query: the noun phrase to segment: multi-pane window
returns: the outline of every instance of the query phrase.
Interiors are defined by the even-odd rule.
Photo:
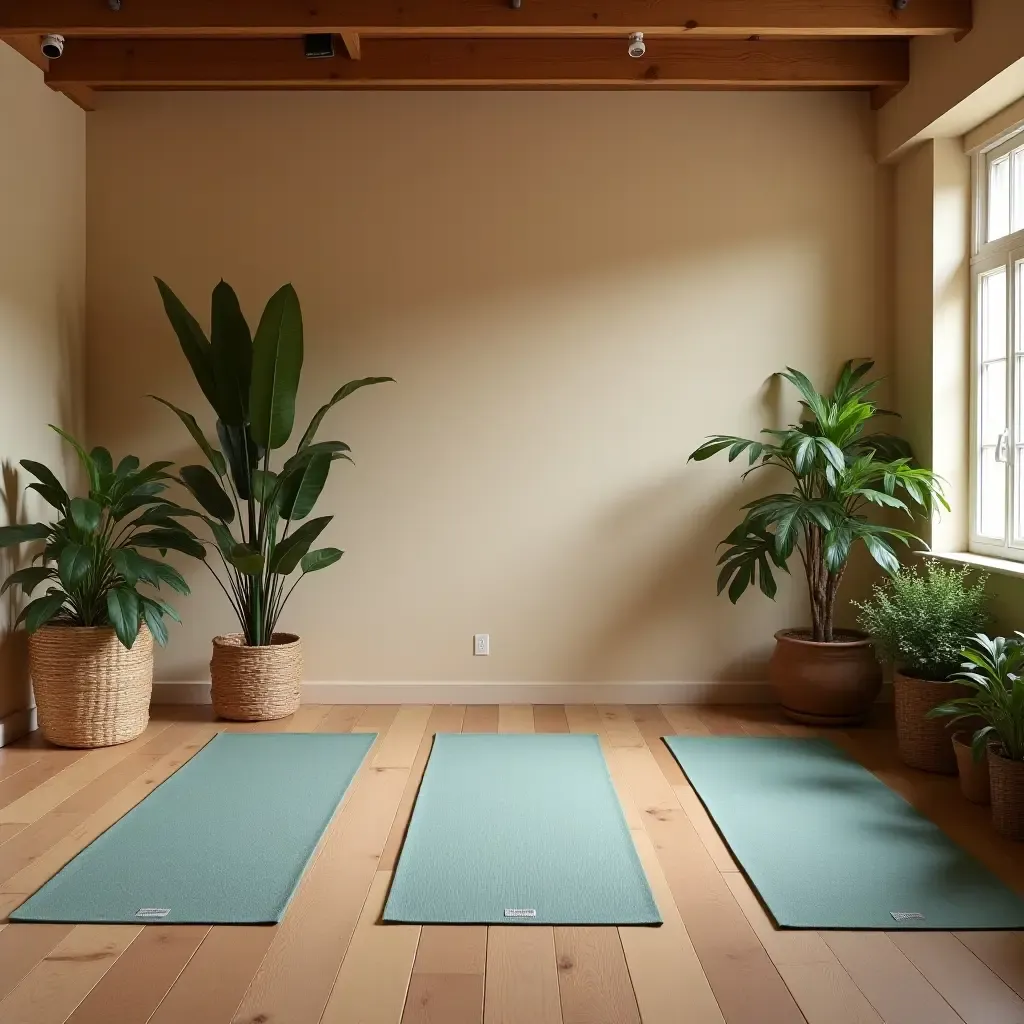
[[[971,549],[980,553],[1024,561],[1024,133],[1019,133],[977,157],[975,177],[975,254],[972,260],[973,376],[971,447],[972,492]]]

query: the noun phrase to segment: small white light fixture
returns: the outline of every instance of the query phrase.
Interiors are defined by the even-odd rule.
[[[628,53],[631,58],[640,58],[644,56],[646,49],[643,32],[635,32],[630,34],[629,39]]]

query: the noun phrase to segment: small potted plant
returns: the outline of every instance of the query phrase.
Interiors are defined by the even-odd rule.
[[[858,622],[871,638],[880,657],[892,662],[896,726],[900,758],[909,766],[927,771],[949,774],[956,774],[958,765],[949,722],[928,717],[928,712],[938,704],[968,693],[965,687],[951,680],[960,672],[963,648],[987,623],[985,586],[988,578],[982,574],[972,584],[970,568],[945,567],[930,559],[923,568],[901,568],[882,584],[875,587],[870,601],[854,602],[860,613]],[[974,779],[969,758],[962,783],[967,794],[976,795],[983,780]]]
[[[198,504],[220,560],[221,574],[207,564],[228,600],[242,630],[214,638],[211,665],[211,697],[216,712],[225,719],[270,720],[289,716],[299,707],[302,672],[301,638],[276,629],[287,600],[302,577],[336,563],[344,554],[335,547],[311,548],[333,517],[308,518],[324,487],[334,460],[350,460],[347,443],[315,440],[324,418],[336,404],[363,387],[393,380],[385,376],[347,382],[316,412],[289,458],[272,468],[272,453],[286,446],[292,434],[303,356],[303,331],[299,300],[292,285],[284,286],[269,299],[254,336],[250,332],[234,291],[222,280],[213,291],[210,338],[166,284],[157,280],[164,308],[200,388],[216,414],[217,447],[211,443],[194,416],[158,398],[179,417],[209,463],[182,467],[179,480]]]
[[[163,645],[168,639],[165,615],[179,621],[176,611],[156,594],[163,584],[183,595],[190,591],[181,574],[164,561],[141,552],[174,550],[202,559],[205,550],[177,522],[192,513],[162,496],[167,487],[169,463],[159,462],[143,467],[135,456],[127,456],[114,466],[110,453],[100,446],[89,452],[63,431],[53,427],[76,451],[89,480],[88,497],[71,497],[47,466],[25,459],[20,465],[37,480],[29,486],[58,511],[55,522],[0,527],[0,548],[42,541],[33,563],[10,574],[2,586],[0,594],[17,585],[27,597],[45,584],[45,593],[25,605],[18,618],[29,635],[29,657],[40,728],[48,740],[61,746],[85,748],[123,743],[138,736],[147,725],[153,677],[153,639]]]
[[[769,599],[776,596],[775,568],[787,571],[790,559],[798,552],[807,580],[811,614],[811,627],[779,630],[768,672],[785,712],[795,720],[812,724],[841,725],[862,722],[881,687],[882,676],[869,639],[863,632],[837,630],[834,625],[837,597],[852,550],[858,541],[888,574],[900,567],[891,544],[918,541],[914,534],[872,520],[869,513],[894,509],[908,517],[929,512],[935,500],[945,505],[938,479],[930,470],[915,466],[908,443],[894,434],[867,431],[884,413],[868,398],[879,381],[863,381],[874,365],[871,361],[847,361],[830,393],[820,394],[805,375],[791,368],[778,375],[794,386],[802,397],[802,420],[782,430],[764,429],[760,440],[714,435],[689,456],[699,462],[726,450],[730,461],[746,454],[750,472],[771,467],[790,476],[790,491],[770,494],[744,505],[744,520],[725,538],[717,589],[735,603],[754,582]]]
[[[1020,676],[1024,663],[1024,643],[1002,637],[991,638],[979,633],[961,653],[966,660],[956,676],[970,691],[968,696],[953,698],[929,712],[932,717],[951,717],[954,722],[975,719],[983,723],[974,733],[972,743],[973,756],[979,759],[987,755],[991,785],[992,820],[996,831],[1006,837],[1019,840],[1024,839],[1024,680]]]

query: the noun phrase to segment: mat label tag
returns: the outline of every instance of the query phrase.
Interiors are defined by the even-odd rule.
[[[139,909],[135,915],[137,918],[156,919],[160,919],[168,917],[171,911],[170,908],[151,908],[145,907]]]
[[[536,918],[537,913],[536,909],[514,908],[506,908],[504,911],[504,917],[509,918]]]
[[[897,922],[907,920],[925,920],[925,914],[917,912],[890,912],[892,918]]]

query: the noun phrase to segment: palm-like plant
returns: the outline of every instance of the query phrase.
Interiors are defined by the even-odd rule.
[[[333,461],[350,458],[347,443],[314,440],[325,416],[336,404],[364,386],[391,381],[390,377],[365,378],[346,383],[316,412],[293,453],[276,471],[271,468],[271,453],[287,444],[292,432],[303,357],[303,332],[299,300],[292,285],[284,285],[268,301],[254,336],[250,332],[233,289],[222,280],[213,291],[210,338],[166,284],[157,279],[164,307],[200,388],[217,415],[216,429],[221,449],[211,444],[194,416],[164,400],[151,395],[176,414],[206,457],[209,466],[192,465],[181,468],[179,481],[198,501],[224,570],[224,579],[206,562],[239,619],[247,645],[270,646],[277,621],[295,586],[305,575],[336,563],[344,552],[332,547],[310,549],[333,516],[307,519],[323,489]],[[299,568],[302,574],[289,585],[288,578]]]
[[[1001,637],[991,638],[979,633],[962,653],[965,660],[962,669],[951,678],[968,686],[973,692],[970,696],[954,699],[937,706],[927,714],[931,718],[951,716],[954,722],[980,718],[984,724],[974,732],[972,748],[974,758],[980,761],[989,742],[997,740],[1005,757],[1014,761],[1024,761],[1024,679],[1020,676],[1024,663],[1024,642]],[[1016,635],[1024,640],[1024,634],[1018,631]]]
[[[819,394],[807,376],[791,368],[780,375],[799,391],[804,412],[799,423],[782,430],[763,429],[761,441],[723,435],[711,436],[689,458],[701,462],[726,449],[730,463],[746,451],[750,468],[742,475],[773,466],[792,476],[794,489],[787,493],[773,493],[744,505],[744,520],[721,542],[728,547],[719,560],[718,593],[726,589],[733,603],[756,581],[765,595],[774,599],[777,588],[772,566],[786,571],[793,552],[798,550],[804,566],[811,604],[813,641],[833,642],[835,601],[854,544],[859,540],[887,574],[896,571],[899,565],[892,544],[921,540],[910,532],[871,521],[865,513],[874,508],[896,509],[910,517],[929,512],[936,501],[947,507],[939,480],[933,472],[915,465],[908,442],[892,434],[866,431],[876,417],[893,414],[878,409],[868,398],[879,381],[863,381],[875,364],[869,360],[846,361],[830,394]]]
[[[53,473],[41,463],[23,459],[21,466],[37,480],[29,486],[59,512],[55,522],[0,527],[0,548],[36,541],[45,542],[42,551],[33,558],[34,564],[11,573],[0,589],[0,595],[17,584],[28,597],[41,585],[48,584],[45,595],[26,604],[19,617],[30,634],[49,623],[77,626],[111,626],[124,647],[131,649],[144,621],[158,643],[164,645],[168,638],[164,615],[180,621],[176,610],[154,593],[164,584],[184,596],[190,592],[186,581],[173,567],[138,550],[176,550],[203,559],[206,551],[177,520],[195,514],[163,496],[172,477],[166,472],[169,462],[156,462],[143,467],[135,456],[124,457],[115,468],[109,450],[98,446],[88,453],[77,441],[56,427],[51,427],[75,448],[89,481],[88,497],[71,497]]]

